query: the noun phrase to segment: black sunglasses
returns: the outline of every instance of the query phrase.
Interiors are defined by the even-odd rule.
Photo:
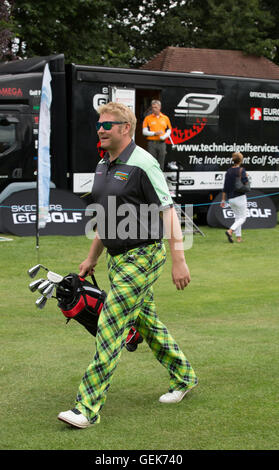
[[[124,124],[128,122],[114,121],[105,121],[103,122],[97,122],[96,125],[96,130],[99,131],[102,126],[104,130],[111,130],[112,126],[116,124]]]

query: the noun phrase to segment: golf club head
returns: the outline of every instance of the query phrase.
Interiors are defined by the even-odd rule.
[[[49,286],[48,286],[44,289],[42,293],[44,297],[47,297],[45,298],[50,299],[52,297],[55,287],[56,287],[55,284],[51,283],[50,282]]]
[[[38,288],[40,284],[45,280],[41,278],[41,279],[36,280],[32,281],[29,285],[29,288],[31,292],[35,292]]]
[[[41,267],[41,266],[42,265],[38,264],[32,267],[28,270],[28,275],[32,278],[34,278],[38,273]]]
[[[28,275],[32,278],[34,278],[38,273],[41,268],[42,268],[47,271],[48,271],[48,269],[42,265],[40,264],[38,264],[32,267],[28,270]]]
[[[45,280],[38,286],[38,290],[40,293],[44,293],[42,292],[51,284],[50,281],[46,280]]]
[[[45,306],[48,299],[46,297],[42,296],[38,298],[35,303],[38,308],[41,309],[45,307],[43,306]]]
[[[57,284],[61,282],[64,278],[63,276],[51,271],[48,271],[47,275],[47,279],[51,282]]]

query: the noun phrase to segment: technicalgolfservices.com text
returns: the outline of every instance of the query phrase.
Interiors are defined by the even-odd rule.
[[[179,454],[146,454],[141,454],[121,456],[114,456],[102,454],[100,456],[96,456],[94,463],[97,465],[114,465],[119,466],[123,468],[133,465],[173,465],[179,465],[183,464],[183,456]]]

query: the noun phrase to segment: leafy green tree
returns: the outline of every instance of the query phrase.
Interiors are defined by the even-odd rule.
[[[269,29],[268,31],[268,35],[271,40],[276,41],[276,44],[274,50],[273,61],[277,64],[279,65],[279,46],[278,48],[277,42],[279,38],[279,4],[278,0],[260,0],[260,6],[264,13],[269,15],[272,14],[273,19],[273,23]]]
[[[139,66],[168,46],[241,50],[250,54],[263,55],[271,59],[275,58],[279,43],[278,28],[273,12],[273,4],[277,0],[185,0],[175,1],[143,0],[139,2],[132,0],[115,0],[115,6],[117,13],[112,23],[114,28],[118,28],[118,34],[122,36],[134,52],[134,56],[129,65]],[[129,24],[129,28],[122,28],[125,22]]]
[[[209,47],[220,49],[226,49],[241,50],[246,53],[265,56],[272,59],[274,54],[274,48],[279,44],[278,40],[269,39],[268,32],[274,23],[274,19],[270,11],[263,11],[260,7],[259,0],[228,0],[224,1],[212,0],[208,0],[207,5],[208,10],[203,27],[204,29],[202,36],[201,45],[208,41]]]
[[[2,5],[12,5],[12,16],[4,18],[6,31],[0,46],[3,56],[4,46],[11,42],[7,35],[14,33],[13,52],[22,57],[40,56],[64,52],[66,62],[112,66],[138,67],[166,47],[170,46],[241,50],[247,53],[265,56],[279,62],[279,0],[103,0],[38,0],[34,1],[16,0],[0,0]]]
[[[106,0],[47,0],[26,1],[14,0],[13,17],[16,30],[18,49],[18,55],[22,57],[41,56],[54,54],[63,52],[67,62],[73,62],[85,64],[96,64],[119,65],[124,61],[128,62],[131,54],[128,46],[109,25],[109,18],[113,8],[113,2]]]
[[[154,25],[152,25],[148,34],[150,38],[150,46],[155,54],[159,52],[165,47],[172,46],[240,50],[250,54],[263,55],[272,59],[279,44],[278,38],[269,36],[270,29],[275,26],[275,19],[271,10],[267,8],[263,10],[259,0],[187,0],[178,2],[163,15],[159,14]]]
[[[117,12],[113,22],[113,27],[118,29],[118,33],[122,36],[129,45],[130,49],[134,52],[130,65],[135,66],[139,66],[166,47],[173,45],[182,45],[182,40],[189,40],[189,34],[183,22],[181,23],[181,6],[183,10],[186,3],[190,9],[190,5],[194,4],[194,0],[171,1],[155,0],[144,0],[140,1],[132,0],[115,0],[115,5]],[[129,23],[129,28],[123,26]]]
[[[12,7],[13,1],[8,2],[4,0],[0,0],[0,60],[7,60],[11,59],[13,55],[11,47],[13,35],[12,29],[11,14]]]

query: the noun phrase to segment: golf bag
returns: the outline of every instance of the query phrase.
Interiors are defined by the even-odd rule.
[[[96,336],[99,316],[102,310],[106,297],[106,292],[100,289],[93,274],[91,277],[93,284],[74,273],[70,273],[57,285],[56,292],[56,297],[58,301],[58,306],[63,314],[67,319],[67,323],[72,319],[74,319],[86,328],[91,335]],[[129,332],[126,341],[126,349],[131,352],[137,350],[137,345],[143,341],[143,339],[133,326]]]

